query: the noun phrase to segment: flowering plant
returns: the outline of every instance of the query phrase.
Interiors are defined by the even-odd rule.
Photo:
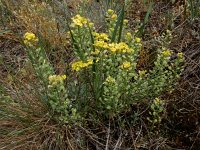
[[[163,47],[157,50],[157,56],[152,69],[138,69],[137,65],[142,47],[142,40],[133,33],[130,32],[127,26],[128,21],[124,19],[124,10],[118,17],[113,10],[109,9],[107,12],[107,32],[97,32],[93,23],[88,19],[78,15],[72,18],[72,22],[69,26],[69,30],[68,34],[71,38],[71,41],[73,45],[74,59],[70,64],[67,64],[67,71],[66,75],[56,75],[53,68],[46,57],[45,52],[41,47],[37,48],[38,39],[33,33],[26,33],[24,42],[29,48],[29,55],[37,75],[42,79],[44,89],[48,102],[53,113],[59,120],[65,122],[76,121],[81,118],[85,118],[89,114],[98,114],[105,115],[110,117],[115,116],[122,112],[127,110],[134,103],[156,98],[164,92],[169,91],[172,89],[176,80],[179,76],[182,70],[183,54],[179,53],[176,59],[170,62],[170,57],[173,52],[165,47]]]
[[[44,94],[43,99],[43,101],[49,105],[51,114],[54,118],[56,120],[62,123],[70,122],[71,121],[76,120],[80,117],[79,116],[76,111],[76,108],[73,108],[71,102],[73,102],[68,99],[68,92],[66,88],[65,87],[64,80],[66,80],[66,75],[56,75],[52,66],[48,60],[44,50],[37,42],[40,40],[33,33],[27,32],[24,36],[24,43],[27,47],[27,50],[29,58],[35,70],[35,72],[39,80],[40,87],[39,91]]]
[[[88,96],[81,96],[76,100],[83,98],[91,106],[88,108],[94,108],[98,113],[102,112],[108,115],[114,116],[130,107],[130,105],[136,102],[155,98],[159,96],[164,92],[169,91],[173,88],[175,82],[179,76],[183,68],[182,66],[183,58],[182,53],[178,53],[177,58],[172,61],[170,59],[173,52],[165,47],[158,49],[156,59],[153,68],[148,70],[140,69],[137,68],[137,64],[139,60],[140,52],[142,48],[142,40],[130,32],[127,26],[127,21],[124,17],[123,10],[119,16],[112,10],[110,8],[107,12],[107,32],[97,32],[93,24],[90,20],[79,15],[72,18],[72,22],[69,34],[71,37],[74,48],[75,59],[70,66],[76,76],[75,82],[77,83],[75,88],[83,87],[84,94]],[[166,32],[171,35],[170,31]],[[169,37],[166,34],[166,39]]]

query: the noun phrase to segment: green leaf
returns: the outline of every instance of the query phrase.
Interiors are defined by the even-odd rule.
[[[119,16],[118,17],[115,28],[114,29],[113,35],[112,35],[111,39],[111,43],[115,41],[117,34],[118,28],[120,27],[121,32],[122,30],[123,25],[124,11],[124,5],[121,11]],[[119,41],[121,37],[121,33],[119,33],[119,36],[118,41]]]
[[[120,24],[119,35],[118,40],[118,44],[120,42],[123,28],[124,16],[125,11],[123,10],[125,10],[125,6],[123,5],[121,18],[119,19],[121,20]]]
[[[150,14],[153,8],[154,3],[152,2],[151,2],[148,8],[147,12],[145,16],[144,21],[142,25],[139,29],[137,33],[136,32],[136,36],[141,36],[143,34],[145,26],[148,22]]]

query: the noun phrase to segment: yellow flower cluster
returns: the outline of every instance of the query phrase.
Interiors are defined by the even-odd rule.
[[[66,79],[66,75],[50,75],[48,79],[49,79],[49,84],[51,85],[55,85],[61,82]]]
[[[108,43],[104,41],[100,40],[101,41],[97,40],[94,42],[94,46],[98,49],[98,48],[107,49],[109,48]]]
[[[130,68],[131,67],[131,63],[126,61],[127,62],[123,62],[123,65],[122,63],[121,68],[126,69]]]
[[[86,18],[79,16],[81,15],[76,15],[76,16],[72,18],[73,24],[71,25],[82,27],[88,23],[88,20]]]
[[[141,41],[141,39],[137,37],[135,38],[135,42],[140,43]]]
[[[117,19],[117,15],[115,14],[114,13],[111,17],[112,20],[116,20]]]
[[[95,40],[100,41],[108,41],[109,39],[107,34],[105,33],[100,33],[94,32],[93,35],[95,38]]]
[[[129,32],[126,33],[126,38],[129,39],[133,38],[132,37],[132,34]]]
[[[38,39],[35,34],[30,32],[26,32],[24,35],[24,44],[28,46],[32,45],[37,42],[38,42]]]
[[[122,42],[118,43],[113,43],[109,44],[110,49],[112,52],[116,52],[129,53],[133,52],[133,49],[129,48],[129,47],[126,43]]]
[[[72,70],[77,71],[81,70],[80,69],[88,67],[88,66],[93,64],[93,60],[92,59],[88,59],[90,60],[87,60],[87,62],[79,61],[73,63],[72,66]]]
[[[117,19],[117,14],[114,13],[114,10],[110,9],[108,9],[107,14],[108,14],[110,19],[114,21]]]
[[[171,55],[171,51],[167,49],[162,52],[162,53],[164,57],[169,57]]]
[[[115,79],[113,77],[109,76],[106,78],[106,82],[111,83],[115,83]]]
[[[93,55],[97,55],[101,52],[97,49],[94,49],[96,50],[90,53]]]
[[[123,21],[124,24],[127,24],[128,22],[127,18],[126,20],[125,18]]]
[[[114,10],[110,9],[108,9],[107,12],[110,16],[111,15],[114,13]]]
[[[95,41],[94,46],[97,48],[101,48],[106,49],[114,53],[118,53],[116,52],[123,53],[129,53],[133,52],[133,49],[129,48],[129,47],[126,43],[122,42],[118,43],[109,43],[102,41]]]

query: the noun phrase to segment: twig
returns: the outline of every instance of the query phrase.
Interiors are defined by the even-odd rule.
[[[120,132],[120,137],[119,137],[115,146],[114,149],[115,150],[118,148],[119,143],[121,140],[121,138],[122,134]],[[121,144],[120,143],[120,145],[121,145]]]
[[[104,150],[108,150],[109,146],[108,147],[110,135],[110,118],[109,120],[109,125],[107,138],[106,145],[106,149]]]

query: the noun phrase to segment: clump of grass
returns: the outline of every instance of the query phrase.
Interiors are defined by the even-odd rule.
[[[9,10],[13,13],[16,18],[17,23],[22,26],[22,27],[28,31],[33,31],[31,32],[37,33],[42,37],[49,43],[51,43],[51,46],[61,46],[59,45],[66,46],[67,44],[67,38],[65,30],[58,24],[57,18],[54,12],[53,7],[49,4],[44,2],[34,1],[35,2],[31,1],[24,0],[24,1],[17,2],[7,1],[5,2],[8,10]]]
[[[1,94],[0,99],[0,118],[1,126],[0,124],[1,129],[0,140],[0,144],[2,149],[55,149],[53,148],[60,149],[66,149],[68,145],[63,138],[64,136],[68,136],[66,132],[70,131],[66,126],[62,126],[58,124],[48,115],[49,113],[48,107],[46,105],[42,100],[37,90],[29,89],[30,85],[24,85],[20,84],[20,87],[9,87],[9,92],[4,89],[4,94]],[[21,88],[20,92],[18,88]],[[7,93],[13,93],[11,95]],[[33,86],[30,87],[33,88]]]

